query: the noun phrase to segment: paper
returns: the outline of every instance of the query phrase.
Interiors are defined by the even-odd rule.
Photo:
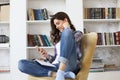
[[[33,61],[35,61],[41,64],[41,65],[53,67],[57,67],[56,66],[50,63],[43,60],[36,59]]]

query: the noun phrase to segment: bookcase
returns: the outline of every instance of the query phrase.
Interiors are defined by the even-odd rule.
[[[46,1],[42,0],[35,0],[37,1],[31,0],[27,0],[27,4],[26,11],[27,15],[26,16],[26,27],[27,25],[26,29],[27,27],[26,37],[29,33],[29,35],[46,35],[48,39],[49,43],[50,41],[50,15],[56,14],[55,13],[60,11],[67,12],[70,16],[72,19],[72,17],[76,19],[77,22],[78,22],[77,20],[78,19],[74,17],[76,16],[71,15],[71,14],[75,13],[73,11],[69,11],[70,7],[69,8],[70,4],[67,4],[72,2],[65,0],[59,0],[55,1],[55,0],[50,1],[44,0]],[[26,51],[27,55],[27,59],[41,58],[39,57],[42,56],[38,53],[36,48],[34,44],[34,46],[28,46],[29,44],[29,40],[27,36],[27,46],[26,44],[27,48],[26,46],[27,52]],[[48,54],[51,54],[51,56],[53,52],[54,54],[54,47],[51,43],[51,46],[39,46],[38,45],[40,44],[36,44],[37,46],[43,48],[47,50]],[[42,9],[46,9],[47,11],[47,13],[48,19],[44,20],[43,18],[39,18],[38,20],[38,17],[46,17],[43,15],[40,16],[36,14],[36,9],[38,13],[41,13],[42,11]],[[80,28],[81,23],[78,27],[76,25],[76,28],[80,30],[81,27],[81,31],[83,31],[81,26]],[[30,13],[29,10],[32,9],[32,10]],[[53,2],[55,2],[54,6],[53,3]],[[33,12],[33,14],[29,14],[31,13]],[[36,17],[37,15],[37,19],[35,19]],[[71,20],[73,21],[75,22],[75,20]],[[79,23],[76,23],[78,25]],[[73,10],[75,9],[70,9]],[[32,20],[31,18],[32,16]],[[75,24],[74,22],[73,24]],[[80,19],[79,20],[80,22]]]
[[[120,46],[119,42],[120,42],[119,40],[117,45],[116,42],[118,40],[114,40],[116,39],[115,33],[120,31],[120,4],[120,0],[88,0],[83,0],[83,10],[84,18],[83,20],[84,24],[84,28],[85,32],[97,32],[98,34],[98,41],[97,46],[96,48],[94,57],[100,58],[104,64],[103,68],[102,66],[102,71],[99,71],[99,68],[97,73],[96,70],[97,70],[96,68],[94,72],[90,72],[89,79],[90,80],[108,80],[114,80],[112,79],[118,80],[120,77],[116,74],[119,74],[120,72],[120,62],[119,64],[120,58]],[[112,37],[109,36],[113,35],[112,36]]]
[[[27,0],[27,4],[26,13],[27,13],[26,17],[28,16],[28,18],[25,18],[28,20],[26,20],[27,26],[27,30],[26,34],[27,32],[26,37],[29,33],[29,35],[33,35],[34,39],[36,34],[38,36],[35,38],[40,38],[38,39],[39,40],[35,39],[32,41],[31,42],[35,42],[35,44],[36,45],[30,46],[29,45],[30,42],[29,42],[31,39],[27,37],[27,43],[29,43],[25,46],[28,46],[26,47],[27,51],[27,55],[28,59],[40,58],[41,55],[37,52],[37,50],[35,46],[41,47],[47,50],[48,53],[54,53],[53,50],[54,52],[54,47],[52,45],[50,41],[50,15],[52,15],[59,11],[66,11],[65,0],[57,0],[59,1],[52,0],[54,1],[40,0],[35,0],[37,1],[31,0]],[[50,43],[51,46],[45,45],[42,45],[40,42],[40,40],[42,40],[42,44],[46,39],[43,39],[43,35],[45,35]],[[30,16],[29,9],[32,9],[33,14],[31,15]],[[48,15],[48,18],[44,19],[45,17],[46,16],[42,14],[46,14],[47,17]],[[33,18],[35,19],[30,19],[29,17],[35,17]],[[57,4],[53,5],[53,1]],[[44,10],[45,10],[46,8],[46,12],[41,11]],[[37,45],[36,43],[37,41],[38,43]],[[46,44],[46,42],[44,43]],[[47,6],[48,5],[50,6]],[[39,14],[41,15],[38,15]]]
[[[10,25],[9,20],[10,10],[9,1],[7,0],[1,0],[0,3],[0,75],[1,79],[5,80],[9,80],[10,76],[10,37],[9,39],[10,35]],[[6,42],[5,38],[5,36],[8,40]],[[4,35],[4,40],[3,38]]]
[[[82,0],[76,0],[74,4],[77,4],[77,6],[74,6],[72,0],[11,0],[10,2],[11,6],[10,23],[10,27],[11,27],[10,32],[11,36],[10,34],[11,41],[10,42],[11,45],[10,50],[11,56],[10,60],[11,66],[11,80],[17,79],[15,80],[27,80],[27,75],[22,73],[19,71],[17,66],[20,59],[30,59],[39,58],[41,56],[37,51],[35,46],[28,46],[28,34],[35,35],[35,34],[39,35],[39,34],[48,36],[47,37],[49,41],[50,39],[50,19],[44,20],[29,20],[28,14],[28,10],[31,9],[42,9],[46,8],[47,10],[48,16],[55,14],[56,12],[63,11],[68,13],[73,23],[76,27],[77,29],[81,29],[82,32],[83,30],[83,19],[81,15],[84,13],[78,12],[78,8],[81,12],[82,10]],[[52,54],[54,51],[54,46],[38,46],[48,50],[46,51],[52,55]],[[77,15],[79,16],[74,16]]]

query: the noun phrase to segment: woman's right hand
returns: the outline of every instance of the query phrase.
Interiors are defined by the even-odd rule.
[[[45,49],[41,48],[38,47],[37,49],[40,54],[41,54],[46,58],[48,58],[48,55]]]

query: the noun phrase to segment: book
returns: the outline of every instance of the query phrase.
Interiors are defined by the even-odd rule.
[[[117,66],[117,65],[113,63],[114,64],[105,64],[104,69],[106,71],[120,71],[120,66]]]
[[[101,58],[97,57],[93,57],[92,63],[90,67],[92,69],[96,69],[105,67],[104,66],[104,64]]]
[[[37,35],[39,41],[42,47],[43,45],[44,47],[44,45],[40,36],[41,35]]]
[[[28,20],[35,20],[34,13],[33,9],[31,8],[29,8],[28,11]]]
[[[51,45],[46,35],[43,35],[45,41],[47,45],[47,46],[51,46]]]
[[[88,71],[93,72],[104,72],[104,68],[90,68],[90,70]]]
[[[39,35],[43,43],[43,46],[47,46],[47,44],[45,40],[43,35]]]
[[[120,31],[116,32],[114,34],[114,40],[116,45],[120,45]]]
[[[48,18],[48,13],[46,8],[42,8],[44,9],[41,9],[42,15],[43,20],[47,20]]]
[[[41,46],[40,41],[39,43],[39,39],[36,33],[34,36],[33,34],[33,37],[35,42],[35,46],[38,45],[36,46]]]
[[[0,11],[0,21],[9,21],[9,19],[10,15],[9,17],[10,11],[10,5],[2,5]]]
[[[28,46],[33,46],[32,36],[29,34],[27,34],[27,37],[28,41],[27,39]]]
[[[116,19],[119,19],[120,18],[120,14],[119,16],[120,12],[120,8],[116,8]]]
[[[33,60],[44,66],[55,67],[57,67],[51,63],[47,61],[37,59]]]

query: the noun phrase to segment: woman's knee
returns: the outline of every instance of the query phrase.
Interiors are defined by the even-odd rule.
[[[18,69],[23,72],[24,71],[26,67],[25,68],[26,62],[26,60],[19,60],[18,65]]]
[[[64,29],[63,33],[62,31],[62,35],[65,39],[65,36],[67,38],[71,38],[73,35],[73,33],[71,29]]]

